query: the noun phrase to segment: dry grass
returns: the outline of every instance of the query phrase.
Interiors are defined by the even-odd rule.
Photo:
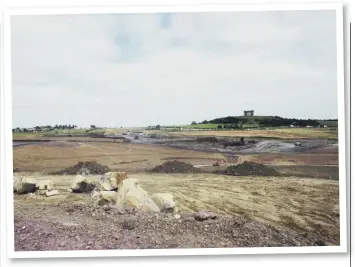
[[[302,128],[294,129],[289,128],[285,129],[261,130],[245,130],[211,131],[206,131],[174,132],[169,134],[179,136],[212,136],[235,137],[264,137],[269,138],[292,139],[303,139],[312,138],[337,139],[338,134],[337,130],[328,129]]]
[[[329,180],[288,178],[234,177],[209,174],[156,174],[136,173],[128,176],[139,179],[141,184],[149,193],[160,192],[171,192],[175,197],[178,206],[181,211],[196,211],[204,209],[208,209],[223,214],[241,215],[251,219],[275,225],[288,227],[300,231],[309,231],[316,232],[327,238],[339,241],[339,204],[338,199],[339,193],[338,182]],[[42,179],[51,179],[57,189],[64,193],[72,181],[73,176],[39,176],[33,173],[30,175]],[[85,201],[82,195],[63,193],[77,201]],[[49,202],[63,201],[63,196],[56,198],[48,198]],[[92,176],[91,179],[97,180],[100,176]]]

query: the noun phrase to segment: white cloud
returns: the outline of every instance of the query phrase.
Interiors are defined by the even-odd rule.
[[[45,124],[65,124],[113,126],[128,126],[158,124],[178,124],[231,115],[240,115],[244,109],[254,108],[256,114],[311,118],[336,118],[337,114],[335,11],[302,11],[280,12],[187,13],[171,14],[169,26],[162,27],[162,14],[24,16],[12,17],[12,39],[13,117],[14,126],[29,126]]]

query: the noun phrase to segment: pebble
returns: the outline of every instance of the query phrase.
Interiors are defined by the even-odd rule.
[[[134,229],[135,226],[134,226],[133,222],[129,221],[125,221],[124,223],[123,221],[122,228],[125,229],[130,230]]]
[[[23,230],[27,227],[25,226],[23,226],[22,229]]]
[[[103,209],[106,211],[109,211],[111,209],[108,205],[104,205]]]
[[[177,214],[175,214],[174,217],[176,219],[180,219],[181,217],[181,215]]]
[[[198,221],[202,221],[210,219],[215,219],[217,217],[215,213],[208,211],[202,211],[195,213],[194,218]]]

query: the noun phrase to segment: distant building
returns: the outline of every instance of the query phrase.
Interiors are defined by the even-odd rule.
[[[250,110],[248,111],[244,111],[244,116],[254,116],[254,110]]]

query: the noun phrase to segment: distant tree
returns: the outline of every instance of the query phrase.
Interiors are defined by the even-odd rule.
[[[157,129],[155,130],[160,130],[161,128],[160,124],[159,126],[158,124],[155,128]]]
[[[205,120],[201,123],[203,124],[207,124],[208,122],[209,121]]]
[[[217,129],[222,129],[222,125],[218,125]]]
[[[193,125],[197,125],[197,123],[198,122],[194,121],[190,124]]]
[[[90,127],[91,129],[95,129],[97,127],[95,125],[91,125]]]

